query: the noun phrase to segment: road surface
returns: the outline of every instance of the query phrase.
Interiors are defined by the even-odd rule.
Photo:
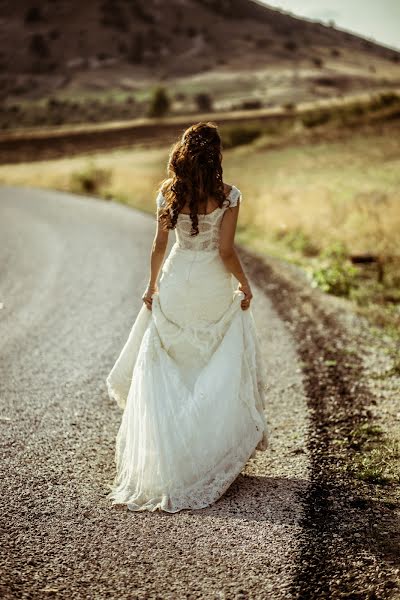
[[[254,282],[253,312],[258,324],[265,362],[270,381],[268,414],[271,431],[270,450],[252,459],[225,495],[210,508],[170,514],[130,512],[105,498],[114,475],[114,443],[122,412],[108,397],[104,380],[121,350],[141,304],[141,295],[148,277],[150,247],[155,229],[155,218],[114,203],[43,190],[4,188],[0,189],[0,306],[1,476],[2,487],[0,512],[2,521],[1,590],[2,598],[167,598],[269,598],[276,600],[296,597],[304,504],[309,486],[309,461],[305,440],[308,424],[301,370],[289,329]]]

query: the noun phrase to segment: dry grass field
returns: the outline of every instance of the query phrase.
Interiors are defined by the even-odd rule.
[[[261,135],[251,142],[224,151],[224,180],[239,186],[244,194],[237,239],[261,253],[277,256],[295,262],[308,271],[313,285],[317,285],[326,291],[349,298],[363,311],[372,316],[377,324],[395,330],[399,323],[400,253],[398,242],[400,227],[400,124],[393,120],[331,138],[328,129],[320,128],[320,132],[311,142],[306,131],[296,130],[291,142],[278,144],[267,135]],[[43,187],[94,195],[116,200],[154,214],[156,188],[165,175],[169,147],[142,147],[41,162],[0,166],[0,182],[6,184]],[[379,261],[363,268],[354,266],[349,259],[353,255],[368,255]]]

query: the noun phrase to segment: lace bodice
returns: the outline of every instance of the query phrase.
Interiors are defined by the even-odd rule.
[[[242,200],[242,196],[240,190],[233,185],[227,198],[231,201],[229,205],[227,200],[222,207],[218,207],[209,214],[198,214],[198,225],[199,231],[198,235],[193,236],[190,234],[192,225],[190,215],[181,212],[178,216],[177,224],[175,230],[177,247],[185,249],[200,251],[213,251],[219,248],[219,231],[223,215],[228,205],[232,207]],[[165,199],[161,191],[160,191],[157,197],[157,208],[161,207]]]

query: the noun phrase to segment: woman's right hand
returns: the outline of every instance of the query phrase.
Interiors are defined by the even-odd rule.
[[[151,285],[149,283],[145,291],[142,296],[142,299],[144,303],[149,310],[152,310],[152,304],[153,300],[152,295],[153,297],[154,293],[158,292],[158,288],[157,285]]]
[[[250,307],[250,303],[253,297],[250,286],[248,282],[243,282],[245,283],[240,283],[237,289],[241,291],[245,294],[245,298],[241,301],[241,306],[242,310],[246,310]]]

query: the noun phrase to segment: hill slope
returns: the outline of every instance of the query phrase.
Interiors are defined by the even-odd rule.
[[[1,30],[0,34],[2,93],[9,92],[28,75],[40,88],[40,80],[46,80],[50,86],[65,84],[79,73],[101,71],[102,78],[108,69],[111,80],[117,71],[127,72],[136,77],[168,77],[206,71],[223,64],[225,68],[243,69],[267,67],[277,62],[288,61],[317,60],[322,53],[326,57],[348,59],[351,52],[353,67],[366,62],[387,61],[389,66],[399,65],[399,53],[330,27],[296,18],[248,0],[169,0],[168,4],[155,0],[96,0],[86,3],[75,0],[56,0],[45,3],[34,2],[30,5],[4,0],[0,6]]]
[[[173,100],[172,112],[195,112],[194,95],[203,92],[211,95],[215,110],[228,110],[240,107],[273,106],[347,93],[358,90],[374,90],[383,86],[400,86],[400,53],[334,28],[281,13],[251,0],[141,0],[92,0],[86,3],[76,0],[53,0],[45,3],[3,0],[0,6],[0,128],[132,118],[146,114],[151,86],[158,81],[166,81]]]

